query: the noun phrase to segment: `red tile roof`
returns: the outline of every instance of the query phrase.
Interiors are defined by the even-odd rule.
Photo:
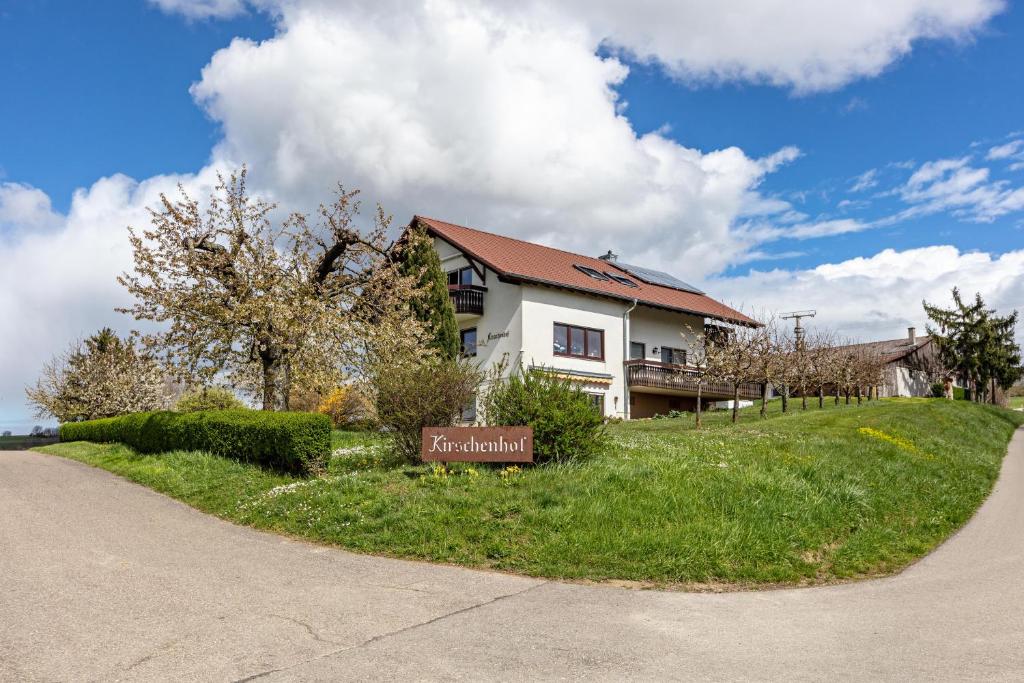
[[[414,216],[413,222],[422,225],[430,234],[444,239],[473,259],[481,262],[507,280],[550,285],[627,301],[637,300],[641,304],[698,315],[744,325],[758,325],[757,321],[705,295],[644,282],[626,272],[616,268],[614,263],[420,216]],[[611,281],[596,280],[576,269],[575,264],[625,276],[637,284],[636,289]]]

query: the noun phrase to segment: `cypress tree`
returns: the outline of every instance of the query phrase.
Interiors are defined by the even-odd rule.
[[[400,271],[404,275],[418,277],[417,281],[421,296],[410,303],[414,316],[425,325],[431,334],[430,346],[443,358],[452,360],[458,357],[460,349],[460,334],[448,288],[447,277],[441,266],[440,260],[431,239],[421,227],[412,225],[407,233]]]

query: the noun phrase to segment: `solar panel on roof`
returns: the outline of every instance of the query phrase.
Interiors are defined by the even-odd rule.
[[[668,287],[670,288],[697,294],[704,294],[704,292],[693,286],[688,284],[669,274],[664,272],[615,261],[614,265],[631,274],[642,281],[650,284]]]

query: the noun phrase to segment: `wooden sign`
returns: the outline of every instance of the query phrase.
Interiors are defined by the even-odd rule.
[[[533,462],[533,432],[531,427],[427,427],[422,429],[422,441],[421,450],[422,460],[428,462]]]

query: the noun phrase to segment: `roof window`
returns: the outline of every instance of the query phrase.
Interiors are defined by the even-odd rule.
[[[638,288],[637,284],[631,280],[623,276],[618,275],[605,271],[605,275],[613,280],[618,283],[630,287],[634,288]]]
[[[609,277],[597,270],[589,267],[577,264],[574,264],[574,268],[594,279],[605,282],[609,281]]]

